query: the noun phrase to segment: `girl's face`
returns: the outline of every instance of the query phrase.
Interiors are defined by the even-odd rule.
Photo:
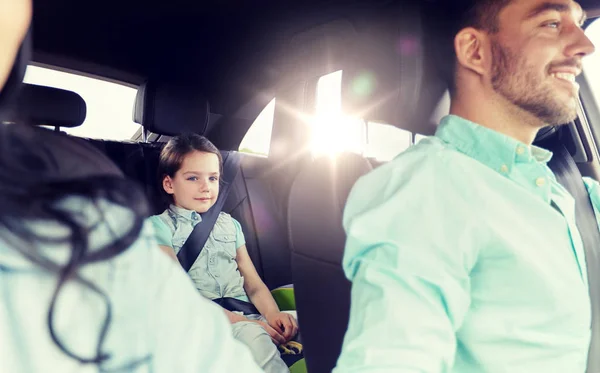
[[[219,192],[220,168],[219,159],[216,154],[206,152],[194,151],[185,156],[179,170],[175,173],[174,177],[165,176],[163,180],[163,188],[168,194],[172,195],[176,206],[201,213],[208,211],[216,202]]]
[[[0,90],[4,85],[9,75],[20,46],[30,24],[32,7],[31,0],[0,0]]]

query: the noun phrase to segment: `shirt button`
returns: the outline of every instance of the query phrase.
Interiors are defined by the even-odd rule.
[[[540,177],[538,178],[537,178],[535,182],[538,187],[541,187],[545,185],[546,183],[546,179],[544,177]]]
[[[500,169],[501,172],[504,173],[508,173],[509,169],[508,171],[508,166],[506,165],[502,165]]]
[[[518,146],[516,150],[517,154],[520,155],[524,154],[525,150],[525,148],[521,146]]]

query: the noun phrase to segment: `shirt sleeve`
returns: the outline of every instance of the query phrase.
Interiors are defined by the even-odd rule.
[[[468,207],[458,179],[449,176],[444,163],[425,161],[421,157],[401,156],[403,162],[396,165],[386,164],[359,180],[351,192],[344,214],[344,225],[347,235],[343,266],[347,276],[352,282],[350,319],[342,350],[334,373],[366,372],[391,373],[438,373],[451,371],[457,347],[455,332],[459,329],[470,305],[470,272],[476,261],[478,243],[475,235],[468,234],[477,214]]]
[[[156,216],[151,216],[148,220],[151,224],[154,230],[154,236],[159,246],[160,245],[167,246],[173,248],[173,243],[172,241],[173,235],[169,227],[161,220],[160,216],[154,215]]]
[[[237,220],[232,217],[233,218],[231,218],[235,226],[236,230],[236,248],[238,248],[238,249],[242,246],[246,244],[245,237],[243,233],[241,225]]]

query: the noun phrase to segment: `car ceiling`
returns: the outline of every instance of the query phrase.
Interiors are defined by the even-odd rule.
[[[163,76],[182,78],[199,84],[209,98],[214,112],[228,115],[256,95],[273,87],[282,76],[277,63],[279,57],[285,53],[285,47],[296,33],[334,19],[364,12],[366,8],[374,8],[394,0],[332,0],[328,1],[306,0],[296,2],[276,0],[174,0],[155,2],[144,0],[105,0],[99,3],[77,0],[34,0],[33,40],[35,61],[135,84],[148,77]],[[599,0],[580,1],[585,8],[600,8]]]

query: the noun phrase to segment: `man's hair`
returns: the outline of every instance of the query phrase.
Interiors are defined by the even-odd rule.
[[[161,152],[159,160],[158,173],[160,189],[163,195],[169,203],[173,203],[173,197],[165,192],[162,186],[162,182],[165,176],[174,177],[177,171],[180,169],[185,157],[192,152],[197,151],[215,154],[219,160],[219,170],[222,174],[223,161],[220,151],[206,138],[197,134],[185,134],[174,137],[170,139]]]
[[[493,34],[499,32],[499,15],[502,10],[514,0],[455,0],[450,2],[449,9],[444,9],[445,19],[447,23],[445,31],[450,38],[445,42],[444,49],[447,57],[439,60],[446,64],[441,66],[442,74],[448,85],[451,91],[455,88],[455,79],[457,64],[456,52],[454,46],[454,40],[457,34],[462,30],[466,28],[471,27]]]
[[[495,33],[499,31],[499,21],[498,17],[500,13],[512,0],[470,0],[468,1],[462,1],[465,3],[463,16],[458,19],[460,20],[455,35],[461,30],[467,27],[473,27],[491,33]]]

